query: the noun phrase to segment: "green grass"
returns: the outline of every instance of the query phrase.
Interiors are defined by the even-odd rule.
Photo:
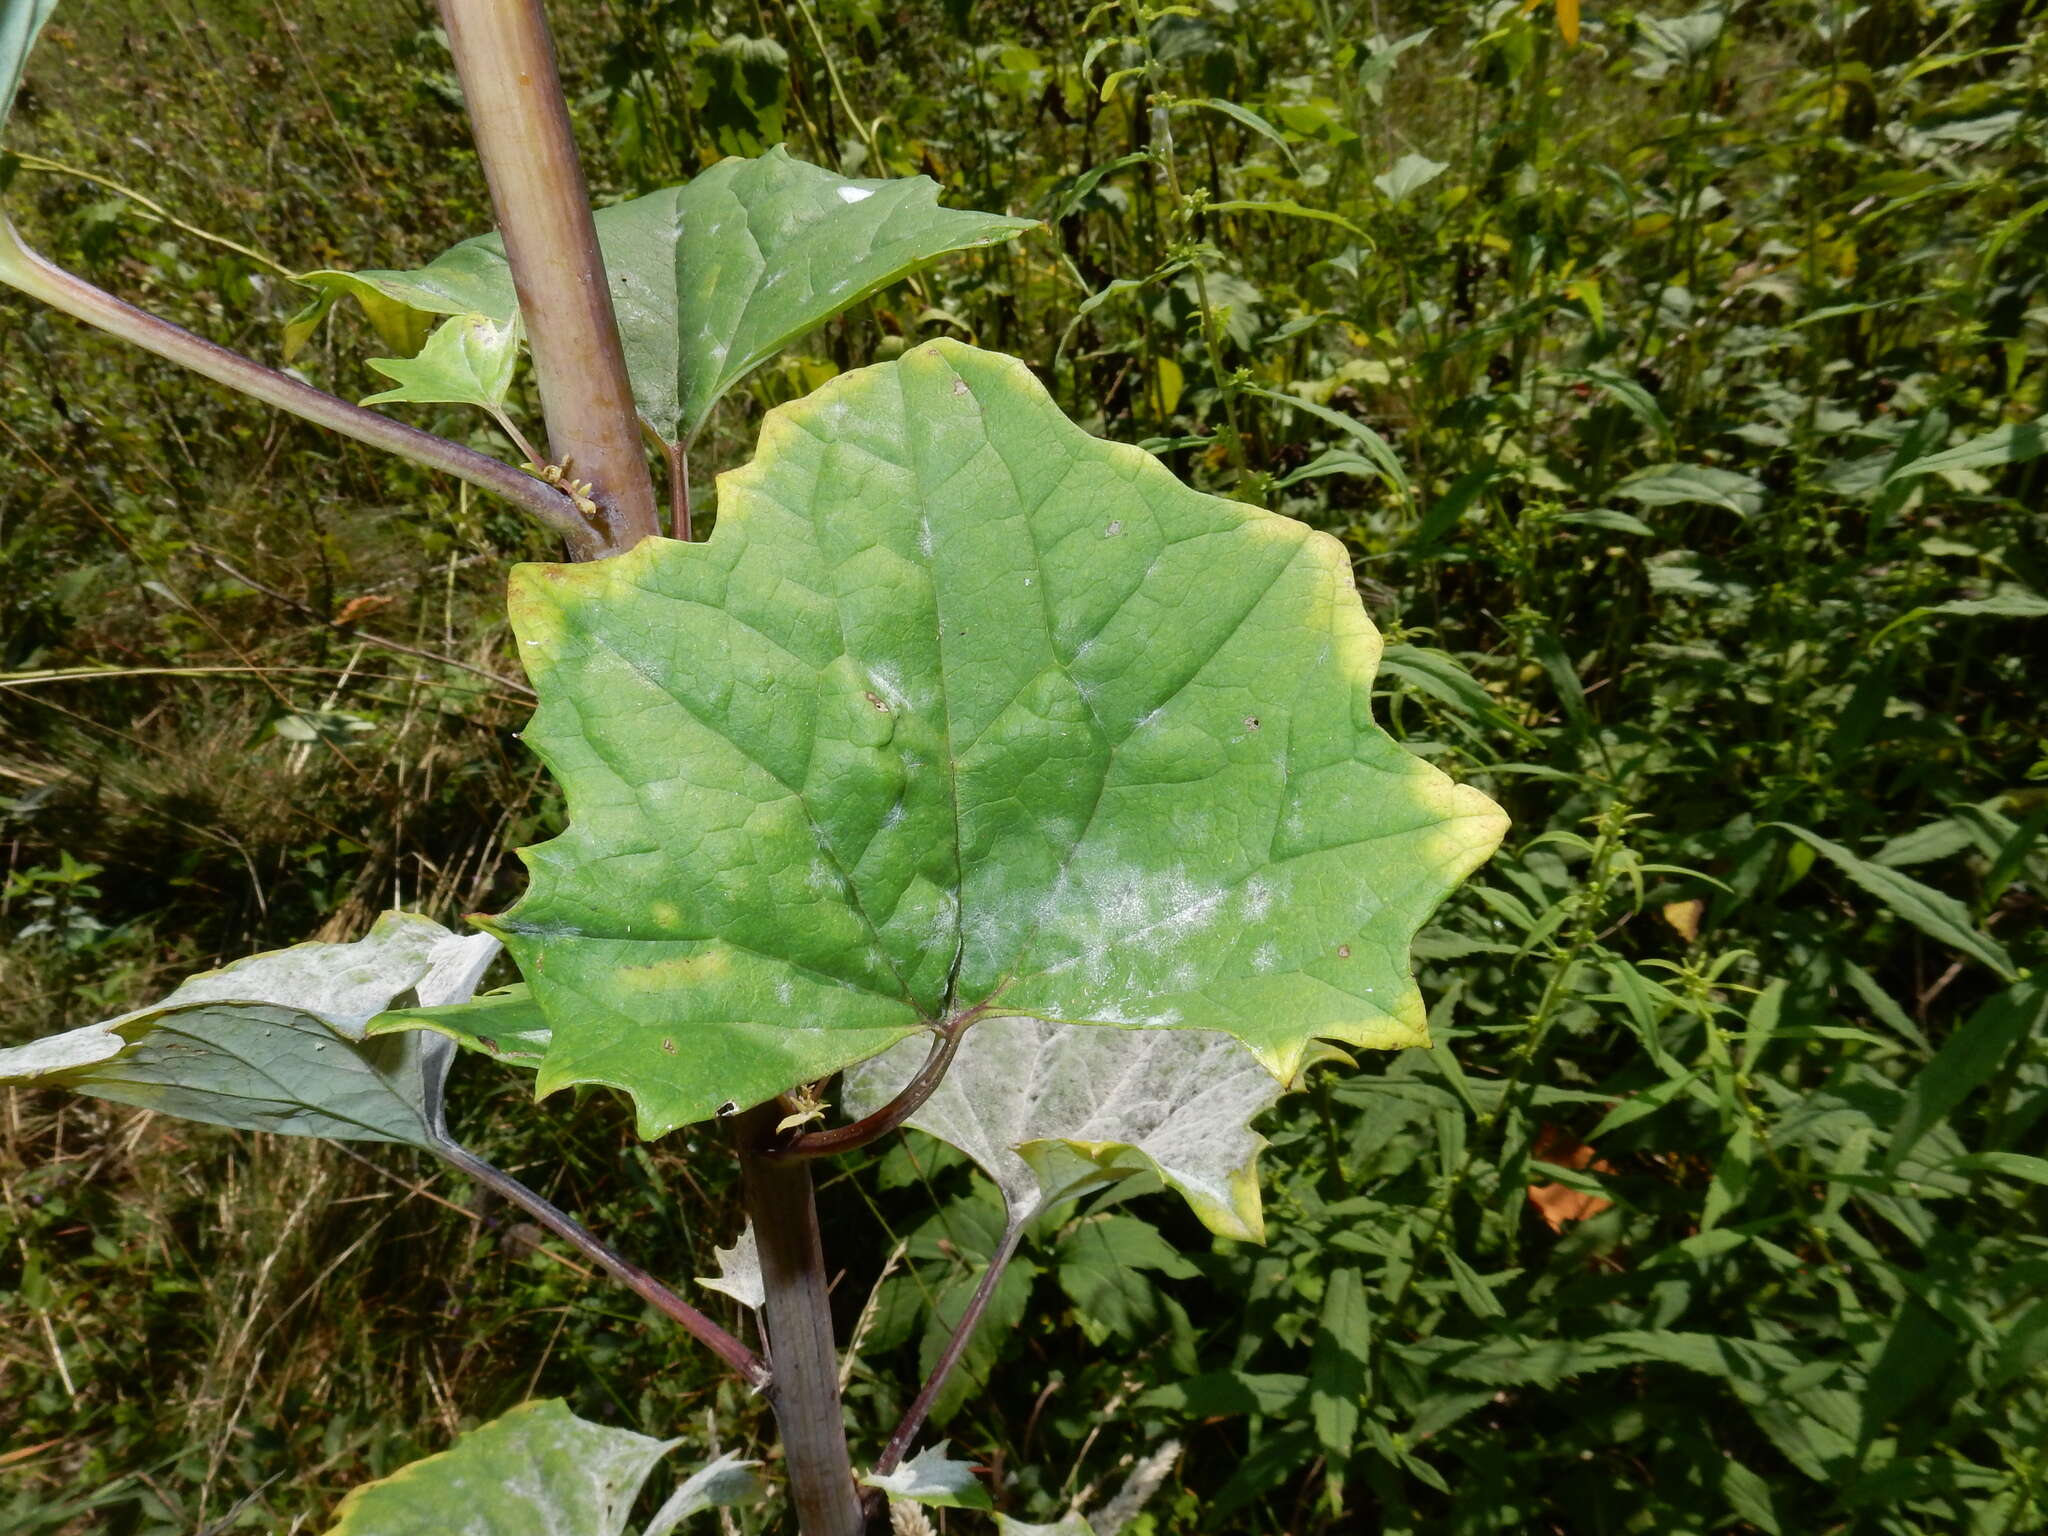
[[[1134,1532],[2027,1532],[2048,1526],[2047,1045],[2042,966],[2048,747],[2038,698],[2048,543],[2030,438],[1927,474],[1912,462],[2042,416],[2048,131],[2040,27],[2027,6],[1746,7],[1731,23],[1602,12],[1567,49],[1551,13],[1248,0],[1142,26],[1079,6],[827,6],[789,4],[556,8],[599,195],[622,197],[771,141],[853,174],[937,174],[955,203],[1046,217],[1048,232],[892,291],[821,333],[721,411],[696,473],[743,462],[760,408],[932,333],[1018,351],[1093,430],[1149,444],[1192,481],[1269,504],[1344,536],[1390,646],[1381,710],[1395,732],[1511,811],[1510,847],[1442,914],[1417,951],[1441,1047],[1321,1072],[1270,1119],[1268,1247],[1219,1243],[1155,1198],[1035,1232],[942,1431],[998,1473],[1004,1509],[1045,1520],[1171,1435],[1187,1448]],[[502,905],[556,807],[514,738],[525,706],[452,665],[374,647],[327,619],[503,672],[502,565],[545,549],[509,515],[0,297],[0,665],[17,674],[108,664],[131,675],[0,687],[0,1007],[8,1041],[105,1016],[199,965],[322,931],[339,937],[394,900],[446,917]],[[342,1490],[539,1391],[605,1421],[721,1445],[764,1443],[764,1419],[685,1348],[435,1169],[10,1091],[0,1129],[0,1456],[0,1531],[315,1530]],[[35,68],[19,147],[127,184],[289,268],[414,262],[482,226],[484,200],[426,12],[370,0],[292,15],[241,0],[159,8],[70,0]],[[916,1136],[834,1175],[824,1199],[843,1338],[883,1274],[850,1399],[858,1455],[879,1445],[929,1351],[929,1305],[958,1305],[990,1240],[987,1186]],[[703,1273],[738,1223],[724,1148],[689,1132],[642,1150],[602,1094],[527,1112],[513,1083],[474,1078],[456,1110],[495,1156],[671,1277]],[[34,240],[114,289],[261,357],[299,297],[269,272],[82,180],[24,169],[11,194]],[[341,393],[368,392],[370,338],[341,317],[302,366]],[[1173,111],[1171,176],[1138,89],[1233,104]],[[1390,39],[1436,30],[1388,66],[1368,63],[1375,14]],[[485,423],[451,412],[416,419],[502,452]],[[1445,168],[1404,193],[1390,170],[1410,154]],[[1194,1268],[1167,1265],[1127,1217],[1169,1235]]]

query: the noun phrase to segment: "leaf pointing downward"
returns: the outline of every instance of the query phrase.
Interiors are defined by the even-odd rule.
[[[1406,952],[1415,928],[1503,834],[1498,808],[1401,749],[1369,717],[1379,641],[1360,604],[1342,545],[1291,520],[1192,492],[1143,451],[1094,440],[1071,424],[1016,361],[943,341],[847,376],[768,418],[755,463],[721,479],[717,533],[703,545],[653,539],[604,563],[517,569],[511,616],[542,704],[527,735],[566,791],[570,830],[525,854],[533,886],[516,908],[484,925],[505,938],[553,1034],[537,1087],[603,1082],[631,1093],[648,1136],[822,1077],[966,1011],[1073,1023],[1223,1030],[1285,1082],[1320,1052],[1317,1037],[1387,1048],[1427,1039]]]
[[[1244,1241],[1264,1240],[1255,1161],[1266,1142],[1247,1123],[1278,1100],[1283,1086],[1230,1036],[1209,1031],[1105,1029],[1007,1017],[972,1024],[943,1082],[907,1123],[965,1151],[1000,1188],[1015,1226],[1044,1210],[1149,1169],[1182,1195],[1211,1231]],[[845,1080],[846,1109],[855,1116],[872,1112],[895,1095],[924,1061],[922,1042],[910,1041],[850,1070]]]
[[[308,943],[246,959],[188,980],[157,1005],[0,1053],[0,1082],[44,1083],[207,1123],[286,1134],[431,1145],[438,1139],[439,1088],[453,1047],[419,1035],[367,1041],[364,1026],[397,995],[411,989],[430,1005],[468,994],[498,948],[488,936],[457,937],[426,917],[396,911],[380,918],[368,936],[350,944]]]

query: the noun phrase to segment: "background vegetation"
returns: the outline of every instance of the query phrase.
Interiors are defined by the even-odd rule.
[[[1510,848],[1445,910],[1418,949],[1441,1046],[1319,1073],[1270,1119],[1268,1247],[1213,1241],[1166,1199],[1056,1216],[1026,1246],[942,1424],[1025,1517],[1100,1499],[1167,1436],[1186,1447],[1134,1532],[2024,1532],[2048,1528],[2048,1027],[2041,981],[2048,820],[2043,473],[2048,42],[2032,0],[1768,0],[1686,13],[1395,0],[1207,0],[1157,11],[1034,0],[610,0],[555,9],[594,182],[615,199],[774,143],[849,174],[933,174],[957,204],[1040,216],[1046,231],[889,292],[817,336],[728,407],[695,457],[698,482],[744,459],[761,408],[933,333],[1019,352],[1094,431],[1145,442],[1187,477],[1340,533],[1391,645],[1380,707],[1392,730],[1511,810]],[[547,551],[510,513],[257,408],[18,300],[0,297],[0,1041],[106,1017],[200,966],[306,936],[349,937],[394,902],[446,917],[502,905],[559,808],[514,737],[526,709],[498,607],[504,564]],[[94,1102],[9,1091],[0,1110],[0,1532],[315,1531],[339,1492],[538,1392],[602,1420],[725,1447],[762,1443],[764,1419],[681,1342],[453,1177],[410,1156],[215,1132]],[[244,350],[275,357],[297,269],[413,263],[485,225],[485,201],[431,7],[394,0],[70,0],[34,65],[7,168],[32,239],[109,287]],[[855,1441],[873,1452],[996,1231],[992,1194],[937,1145],[914,1135],[833,1176],[824,1194],[843,1338],[859,1330]],[[466,1072],[457,1122],[494,1157],[673,1277],[705,1272],[739,1223],[726,1151],[702,1130],[643,1147],[603,1093],[526,1110],[520,1084]],[[346,395],[374,389],[367,328],[339,314],[298,366]],[[486,423],[449,412],[430,424],[503,452]]]

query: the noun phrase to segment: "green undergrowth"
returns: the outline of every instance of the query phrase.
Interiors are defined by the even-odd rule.
[[[2048,119],[2038,14],[2020,3],[1600,12],[1567,45],[1555,11],[1240,0],[1177,8],[670,2],[555,9],[599,196],[622,199],[771,144],[850,175],[933,174],[951,204],[1042,218],[1044,230],[888,289],[735,392],[692,455],[697,488],[745,459],[761,409],[931,335],[1016,351],[1092,431],[1149,446],[1185,477],[1340,534],[1388,643],[1379,708],[1395,735],[1509,810],[1509,845],[1426,929],[1416,952],[1439,1046],[1317,1071],[1266,1120],[1267,1246],[1216,1240],[1169,1202],[1137,1196],[1040,1220],[936,1420],[1024,1519],[1101,1503],[1166,1438],[1185,1448],[1133,1532],[2028,1532],[2048,1525],[2048,1025],[2041,981],[2048,747],[2039,701],[2048,564],[2042,505]],[[13,299],[0,299],[0,1038],[11,1042],[115,1013],[199,965],[307,935],[351,936],[394,901],[450,919],[518,895],[505,852],[560,820],[516,734],[529,710],[501,617],[503,565],[546,549],[505,510],[261,411]],[[13,1090],[0,1118],[0,1532],[315,1530],[340,1493],[536,1393],[707,1452],[766,1443],[761,1409],[510,1214],[411,1154],[282,1143]],[[10,199],[44,248],[122,294],[267,358],[304,297],[280,270],[408,265],[481,228],[485,204],[429,8],[368,0],[318,8],[71,0],[31,72],[17,148],[139,190],[233,251],[98,183],[23,163]],[[824,1178],[857,1458],[875,1451],[1002,1230],[1000,1203],[957,1157],[913,1132]],[[454,1118],[486,1152],[669,1277],[709,1274],[739,1215],[712,1127],[638,1146],[622,1104],[595,1092],[521,1114],[521,1085],[469,1068]],[[379,388],[366,326],[339,310],[296,366],[345,395]],[[421,423],[505,453],[487,420],[411,407]]]

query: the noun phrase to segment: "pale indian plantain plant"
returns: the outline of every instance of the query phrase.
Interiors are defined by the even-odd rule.
[[[0,1053],[0,1081],[59,1086],[218,1125],[421,1147],[509,1199],[717,1353],[775,1411],[789,1517],[804,1536],[923,1526],[917,1503],[989,1509],[989,1492],[940,1446],[908,1454],[1028,1221],[1142,1172],[1179,1191],[1212,1231],[1250,1241],[1263,1235],[1251,1120],[1319,1059],[1427,1039],[1408,951],[1415,929],[1502,838],[1499,809],[1398,747],[1370,718],[1379,647],[1339,543],[1286,518],[1191,491],[1147,453],[1082,433],[1017,360],[942,341],[846,375],[766,418],[754,461],[719,478],[715,533],[693,542],[687,452],[718,399],[786,344],[927,262],[1022,234],[1028,221],[941,208],[930,180],[847,180],[772,151],[592,216],[539,0],[441,0],[499,228],[413,271],[310,272],[316,302],[287,332],[288,353],[339,297],[356,299],[393,352],[383,401],[470,402],[493,413],[526,461],[517,467],[338,399],[141,312],[44,261],[0,218],[0,281],[264,401],[499,494],[559,534],[570,560],[511,572],[511,623],[539,704],[526,737],[565,793],[568,830],[525,853],[529,893],[463,937],[417,914],[391,913],[354,944],[307,943],[192,978],[155,1006]],[[720,1117],[731,1122],[750,1223],[718,1284],[759,1309],[765,1350],[758,1352],[452,1136],[441,1112],[446,1074],[467,1053],[534,1071],[537,1097],[589,1083],[627,1095],[646,1139]],[[996,1181],[1010,1213],[1001,1247],[927,1383],[863,1473],[850,1457],[809,1165],[912,1124],[957,1145]],[[620,1536],[666,1443],[533,1402],[343,1501],[333,1536],[547,1531]],[[764,1496],[748,1465],[725,1457],[683,1479],[643,1532],[663,1536],[703,1509]],[[0,0],[0,122],[54,1]],[[544,408],[548,454],[527,443],[505,408],[523,348]],[[667,466],[673,538],[662,537],[649,445]],[[474,995],[502,945],[521,982]],[[1088,1532],[1081,1510],[1046,1528],[995,1516],[1001,1530]],[[1157,1474],[1104,1510],[1104,1532],[1124,1522]],[[824,1093],[839,1075],[849,1123],[825,1128]]]

